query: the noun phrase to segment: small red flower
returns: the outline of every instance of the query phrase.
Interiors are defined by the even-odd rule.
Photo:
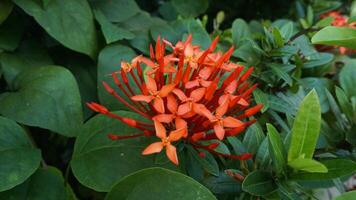
[[[256,86],[250,84],[247,80],[253,70],[252,66],[243,72],[244,67],[229,61],[233,51],[233,47],[224,53],[214,51],[218,41],[218,37],[214,39],[210,47],[202,51],[200,47],[192,44],[192,38],[190,34],[185,41],[180,41],[174,45],[168,41],[158,38],[155,47],[150,44],[150,58],[141,55],[136,57],[130,62],[122,62],[120,71],[112,73],[113,81],[126,97],[120,95],[108,84],[103,82],[104,88],[115,98],[133,111],[150,120],[150,122],[145,122],[129,118],[112,113],[105,107],[96,103],[87,103],[88,107],[95,111],[121,121],[129,126],[136,128],[139,132],[135,134],[125,135],[109,134],[108,137],[113,140],[118,140],[139,137],[156,137],[159,141],[152,143],[142,151],[143,155],[161,152],[165,148],[167,157],[175,164],[179,163],[175,144],[184,139],[186,145],[190,145],[198,151],[202,157],[206,156],[201,149],[217,155],[233,159],[245,160],[251,158],[252,154],[233,155],[220,153],[215,150],[219,144],[214,141],[207,145],[202,141],[218,139],[222,140],[229,136],[233,136],[239,134],[256,121],[255,119],[247,120],[262,109],[262,105],[251,106],[251,95]],[[172,53],[166,55],[166,45],[172,48]],[[144,74],[143,66],[148,68]],[[138,88],[140,92],[136,92],[133,88]]]

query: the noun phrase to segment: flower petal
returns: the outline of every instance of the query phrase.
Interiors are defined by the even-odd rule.
[[[162,139],[164,139],[168,136],[166,134],[166,130],[165,128],[160,122],[155,120],[154,123],[156,134],[156,136]]]
[[[174,114],[175,113],[176,113],[178,108],[178,104],[176,98],[171,94],[170,93],[167,97],[167,107],[170,112]]]
[[[172,114],[159,114],[155,116],[151,119],[156,120],[162,123],[168,123],[172,122],[175,116]]]
[[[189,102],[182,104],[178,107],[178,111],[177,114],[179,115],[183,115],[188,113],[192,110],[191,103]]]
[[[175,164],[178,165],[179,163],[176,150],[176,147],[170,144],[169,143],[166,147],[166,154],[169,159]]]
[[[242,126],[244,126],[244,123],[241,121],[232,117],[225,117],[223,121],[224,127],[232,128],[236,128]]]
[[[185,128],[180,128],[182,129],[178,129],[170,132],[169,137],[168,137],[170,142],[172,142],[177,141],[182,138],[184,133],[185,133]]]
[[[159,92],[159,96],[161,97],[165,97],[175,88],[175,84],[167,84],[169,85],[164,85]]]
[[[220,105],[218,107],[216,110],[216,114],[217,118],[221,118],[227,111],[229,106],[229,102],[228,99],[224,99],[226,100]]]
[[[215,118],[213,114],[202,104],[194,104],[193,108],[195,113],[198,113],[196,114],[204,116],[210,120],[211,120]]]
[[[146,85],[148,90],[155,92],[157,91],[157,86],[155,80],[149,76],[146,76]]]
[[[164,102],[162,98],[155,98],[153,102],[153,106],[156,110],[156,111],[160,113],[164,113],[165,111]]]
[[[225,132],[224,128],[220,125],[219,124],[215,124],[217,125],[214,125],[214,130],[216,135],[219,140],[222,140],[224,138]]]
[[[174,88],[172,92],[182,101],[184,101],[188,98],[187,97],[182,90],[175,88],[175,90]]]
[[[205,94],[206,88],[202,88],[204,87],[196,89],[195,90],[191,92],[190,97],[193,98],[193,101],[196,102],[200,101],[204,96]]]
[[[156,142],[154,143],[153,143],[146,147],[142,153],[142,155],[146,155],[150,154],[157,153],[161,152],[164,146],[162,142]]]
[[[147,103],[151,102],[154,98],[153,96],[143,95],[134,95],[136,96],[132,96],[131,99],[135,101],[142,101]]]
[[[192,80],[194,81],[189,81],[185,83],[185,88],[189,89],[192,88],[199,86],[199,81],[197,80]]]

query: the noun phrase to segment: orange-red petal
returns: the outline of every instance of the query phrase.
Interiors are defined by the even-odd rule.
[[[178,108],[178,104],[176,98],[171,94],[170,93],[167,97],[167,106],[168,110],[172,113],[176,113]]]
[[[204,87],[196,89],[195,90],[191,92],[190,97],[194,100],[192,101],[197,102],[201,100],[204,96],[206,89],[207,88],[202,88]]]
[[[162,142],[156,142],[154,143],[153,143],[148,146],[143,150],[142,155],[147,155],[155,153],[157,153],[161,152],[164,146]]]
[[[214,125],[214,130],[216,135],[219,140],[223,140],[225,134],[225,130],[224,130],[223,126],[222,126],[218,124]]]
[[[233,128],[244,126],[244,123],[243,122],[239,120],[229,116],[229,117],[224,118],[223,121],[224,127]]]
[[[176,165],[180,164],[179,163],[177,154],[176,149],[176,147],[170,144],[169,143],[166,147],[166,154],[169,159]]]
[[[165,111],[164,102],[162,98],[155,98],[153,101],[153,106],[156,110],[156,111],[160,113],[164,113]]]
[[[165,128],[159,121],[155,120],[154,119],[154,123],[156,134],[156,136],[162,139],[164,139],[168,136],[166,134],[166,130]]]
[[[159,96],[161,97],[165,97],[175,88],[175,84],[167,84],[169,85],[164,85],[159,92]]]
[[[175,117],[173,114],[159,114],[157,115],[151,119],[156,120],[162,123],[168,123],[172,122]]]
[[[148,103],[150,103],[154,98],[153,96],[143,95],[134,95],[136,96],[132,96],[131,99],[135,101],[142,101]]]

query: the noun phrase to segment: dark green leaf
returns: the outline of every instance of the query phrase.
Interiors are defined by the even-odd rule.
[[[277,187],[273,180],[273,178],[266,172],[258,171],[254,171],[246,176],[243,182],[242,187],[243,190],[253,195],[259,196],[263,196],[271,193],[277,189]]]
[[[356,78],[356,59],[351,59],[346,61],[344,66],[340,72],[339,75],[339,81],[342,88],[348,97],[350,98],[354,96],[356,96],[356,92],[355,88],[356,82],[355,76]]]
[[[352,106],[345,93],[342,89],[336,86],[335,89],[336,96],[341,109],[344,114],[346,115],[350,122],[351,120],[352,122],[354,115]]]
[[[206,151],[202,151],[205,155],[205,157],[204,158],[198,155],[198,152],[190,146],[187,146],[187,148],[189,155],[199,163],[203,169],[204,169],[209,173],[213,175],[218,176],[219,174],[219,168],[218,164],[215,159],[210,153]]]
[[[0,3],[0,26],[3,23],[10,14],[13,8],[13,4],[11,0],[2,0]]]
[[[0,116],[0,180],[0,192],[3,191],[8,190],[20,184],[26,180],[30,175],[34,173],[39,166],[41,158],[41,154],[39,150],[33,147],[25,131],[17,124],[13,121],[9,119]],[[0,195],[1,198],[1,192]]]
[[[234,43],[235,46],[238,47],[242,46],[243,43],[247,40],[251,38],[251,32],[250,32],[248,24],[242,19],[237,19],[233,22],[232,27],[232,39]]]
[[[216,199],[214,195],[206,188],[202,185],[191,178],[182,174],[176,172],[161,168],[148,168],[129,175],[120,180],[111,190],[108,194],[105,199],[108,200],[141,200],[144,196],[144,199],[148,200],[165,199],[175,200],[188,199],[197,199],[212,200]]]
[[[138,6],[135,1],[127,0],[89,0],[89,1],[93,8],[101,10],[106,17],[112,22],[121,22],[125,21],[131,17],[132,17],[137,14],[140,10]]]
[[[59,170],[53,167],[48,167],[45,169],[38,169],[28,180],[12,189],[4,192],[0,193],[0,199],[6,199],[10,200],[12,199],[16,200],[25,199],[48,200],[77,200],[71,189],[69,185],[65,186],[65,183],[61,173]]]
[[[97,9],[94,9],[93,11],[96,18],[100,25],[105,38],[107,44],[109,44],[115,42],[119,40],[126,39],[132,39],[136,36],[132,33],[111,23],[101,11]]]
[[[18,46],[22,37],[24,30],[24,24],[23,20],[21,16],[16,14],[11,14],[8,18],[3,24],[0,23],[1,24],[0,29],[0,51],[3,50],[10,51],[14,51]],[[1,7],[2,9],[1,0],[0,5],[0,16],[1,14]]]
[[[249,127],[246,132],[243,140],[243,144],[246,148],[249,153],[255,154],[257,151],[265,136],[261,127],[258,123],[255,123]]]
[[[90,7],[86,0],[52,0],[44,10],[42,7],[41,2],[34,0],[13,0],[17,5],[22,8],[25,12],[34,17],[37,22],[54,38],[67,47],[75,51],[86,54],[94,58],[97,52],[97,43],[96,32],[94,24],[93,17]]]
[[[261,90],[257,88],[257,89],[254,90],[253,93],[256,103],[261,104],[263,104],[263,107],[261,111],[263,114],[269,107],[268,95]]]
[[[264,168],[268,166],[270,162],[269,147],[268,139],[266,136],[265,138],[259,147],[256,156],[256,163],[257,161],[260,165],[258,166],[264,167]]]
[[[205,12],[208,7],[209,3],[209,1],[207,0],[197,0],[193,1],[183,0],[172,0],[171,2],[173,6],[179,14],[185,17],[195,17],[204,12]]]
[[[141,155],[141,153],[150,142],[154,142],[147,137],[130,139],[115,141],[110,140],[106,135],[110,133],[122,135],[130,135],[139,133],[137,129],[130,127],[118,120],[102,115],[98,115],[88,121],[79,132],[79,135],[76,141],[74,149],[73,158],[71,165],[73,172],[77,179],[84,185],[97,191],[107,192],[120,178],[138,170],[155,165],[155,159],[154,155],[148,156]],[[115,113],[122,116],[138,119],[142,121],[141,117],[135,113],[124,111],[115,112]]]
[[[1,94],[0,99],[1,114],[20,123],[21,123],[31,126],[37,126],[43,128],[48,129],[66,136],[76,136],[78,128],[81,126],[83,119],[81,100],[77,84],[75,79],[71,73],[65,68],[57,66],[45,66],[32,69],[26,70],[19,74],[14,84],[14,91]]]
[[[242,191],[241,186],[242,185],[233,178],[229,176],[224,172],[220,172],[218,177],[212,176],[210,176],[203,181],[205,182],[203,182],[206,187],[215,194],[237,194]]]
[[[288,157],[288,163],[293,160],[301,157],[306,158],[312,158],[317,141],[320,132],[321,116],[321,111],[317,93],[314,89],[303,99],[301,103],[293,125],[291,143],[289,148]]]

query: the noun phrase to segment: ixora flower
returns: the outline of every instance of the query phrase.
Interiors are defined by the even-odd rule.
[[[114,82],[127,98],[121,96],[105,82],[102,82],[106,90],[119,101],[143,117],[148,119],[150,123],[137,120],[118,115],[110,111],[102,105],[92,102],[87,104],[89,108],[112,118],[117,119],[130,126],[138,129],[140,133],[128,135],[108,134],[109,138],[113,140],[127,139],[138,137],[156,137],[158,141],[151,144],[144,149],[142,154],[146,155],[160,152],[164,149],[168,158],[175,164],[179,163],[175,145],[181,141],[197,150],[200,156],[204,156],[202,150],[227,158],[244,160],[251,158],[251,154],[234,155],[224,154],[215,150],[218,145],[217,140],[223,140],[229,136],[235,136],[242,132],[250,125],[256,121],[252,116],[261,110],[262,104],[251,105],[252,92],[256,88],[256,84],[251,84],[247,81],[254,68],[246,68],[230,61],[230,57],[233,52],[232,46],[226,53],[214,52],[219,37],[214,39],[209,48],[202,51],[199,46],[191,45],[192,38],[190,34],[185,41],[180,41],[175,45],[158,37],[155,47],[150,46],[150,59],[141,55],[136,57],[130,62],[122,62],[120,70],[111,74]],[[172,48],[171,53],[166,55],[166,45]],[[135,92],[134,88],[141,92]],[[134,81],[129,82],[129,78]]]

